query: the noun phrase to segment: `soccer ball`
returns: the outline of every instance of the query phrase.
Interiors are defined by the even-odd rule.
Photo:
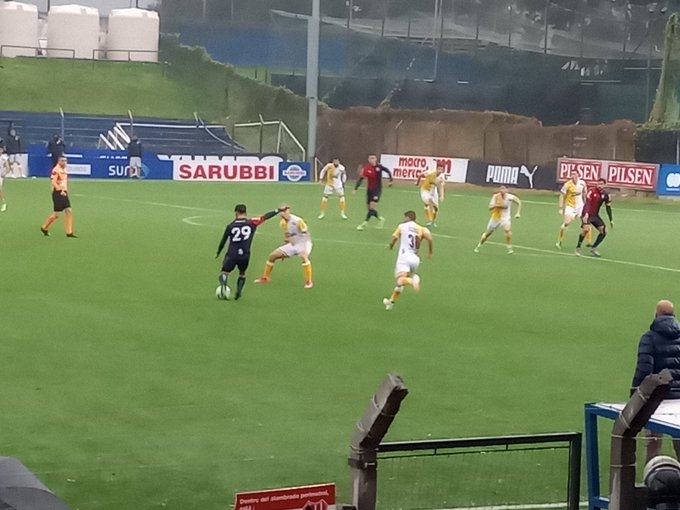
[[[217,299],[224,300],[229,300],[231,297],[231,290],[229,286],[225,286],[223,292],[223,288],[220,284],[216,289],[215,294]]]

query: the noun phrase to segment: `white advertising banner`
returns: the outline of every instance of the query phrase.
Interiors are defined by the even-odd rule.
[[[415,181],[422,173],[428,170],[434,170],[439,165],[444,167],[447,182],[462,183],[466,182],[467,171],[469,159],[432,156],[416,156],[404,155],[382,154],[379,162],[392,172],[394,180],[411,180]]]
[[[169,159],[173,161],[173,180],[184,181],[247,181],[258,182],[279,180],[279,163],[285,160],[278,156],[170,156]]]

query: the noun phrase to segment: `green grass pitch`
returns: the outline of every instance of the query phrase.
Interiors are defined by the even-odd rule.
[[[650,323],[655,301],[666,297],[680,304],[679,208],[672,204],[614,201],[615,228],[601,247],[603,259],[573,256],[577,225],[570,226],[562,253],[553,248],[560,220],[555,195],[518,193],[525,202],[522,219],[512,221],[516,254],[507,256],[502,245],[487,243],[478,255],[472,251],[488,219],[487,203],[492,190],[449,190],[435,234],[435,257],[421,262],[422,292],[407,290],[390,313],[380,303],[392,291],[395,254],[387,249],[390,234],[408,208],[424,216],[415,186],[386,189],[378,211],[388,220],[382,231],[373,220],[363,233],[354,229],[365,214],[364,189],[348,197],[349,222],[341,220],[333,197],[325,220],[317,220],[320,185],[70,181],[77,239],[66,239],[61,218],[46,239],[38,228],[51,209],[49,182],[40,179],[5,181],[8,210],[0,215],[0,242],[3,264],[0,288],[2,383],[0,390],[0,452],[18,457],[71,506],[82,509],[227,509],[235,491],[331,481],[338,482],[341,501],[349,501],[347,457],[352,429],[374,390],[388,371],[402,374],[410,391],[387,439],[397,440],[581,430],[585,401],[619,401],[627,398],[639,336]],[[254,285],[268,253],[283,241],[276,219],[258,228],[243,300],[226,302],[214,299],[220,261],[213,258],[222,232],[237,202],[245,202],[254,216],[287,201],[309,223],[313,239],[314,289],[305,290],[299,260],[278,261],[270,285]],[[503,242],[499,232],[490,241]]]

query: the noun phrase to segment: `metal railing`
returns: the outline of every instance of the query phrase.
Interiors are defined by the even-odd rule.
[[[25,45],[18,45],[6,44],[4,45],[0,45],[0,57],[5,56],[4,52],[6,48],[23,49],[31,49],[36,51],[34,56],[43,57],[48,57],[47,52],[50,51],[56,51],[71,52],[71,59],[75,59],[75,49],[71,48],[48,47]],[[68,58],[66,57],[55,57],[58,58]],[[49,58],[55,58],[54,56]]]
[[[566,490],[568,510],[578,510],[580,499],[581,459],[582,434],[576,432],[484,437],[452,439],[412,441],[402,441],[381,443],[378,448],[378,465],[389,458],[400,457],[446,456],[464,453],[456,450],[476,448],[504,447],[503,451],[516,451],[558,449],[568,449],[568,468]]]

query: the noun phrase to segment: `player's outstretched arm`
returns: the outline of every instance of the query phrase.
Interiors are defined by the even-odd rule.
[[[559,214],[563,214],[564,212],[564,191],[560,191],[560,193],[558,203],[558,210]]]
[[[363,176],[362,176],[360,177],[359,177],[355,185],[353,192],[356,192],[361,185],[361,184],[363,181]]]
[[[605,207],[607,215],[609,219],[610,224],[610,228],[614,229],[613,215],[611,206],[611,202],[605,204]]]
[[[517,206],[518,206],[516,211],[515,218],[520,218],[521,214],[522,203],[520,199],[516,197],[514,197],[513,200],[513,202],[517,204]]]
[[[219,244],[215,258],[219,257],[228,239],[230,234],[230,233],[228,226],[225,230],[221,240]]]

